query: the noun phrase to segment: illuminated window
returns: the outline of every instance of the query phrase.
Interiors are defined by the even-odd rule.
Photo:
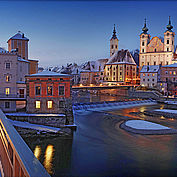
[[[35,89],[35,93],[36,95],[40,95],[41,93],[41,87],[40,86],[36,86]]]
[[[10,76],[7,75],[6,78],[6,82],[9,82],[10,80]]]
[[[6,95],[9,95],[10,93],[10,88],[6,88],[5,91]]]
[[[47,89],[47,95],[52,95],[52,86],[48,86]]]
[[[173,75],[176,75],[176,71],[173,71]]]
[[[145,76],[145,73],[143,73],[143,76]]]
[[[36,109],[40,109],[40,101],[36,101]]]
[[[6,69],[10,69],[10,63],[8,62],[9,63],[5,63],[5,67]]]
[[[59,95],[64,95],[65,94],[64,91],[65,87],[63,86],[59,86]]]
[[[47,101],[47,106],[50,110],[52,107],[52,101]]]
[[[172,71],[170,71],[169,74],[172,75]]]
[[[152,76],[155,76],[155,74],[152,74]]]

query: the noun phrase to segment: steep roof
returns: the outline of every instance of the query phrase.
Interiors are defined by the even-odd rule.
[[[136,65],[136,64],[130,52],[127,50],[122,49],[122,50],[117,51],[113,54],[115,55],[112,55],[106,64],[123,64],[123,63],[127,64],[131,64]]]
[[[30,40],[23,35],[25,34],[20,31],[18,31],[18,33],[11,37],[8,41],[11,39],[14,39],[25,40],[29,41]]]
[[[172,64],[163,66],[164,67],[177,67],[177,63]]]
[[[143,73],[143,72],[150,73],[155,73],[159,71],[160,67],[159,65],[144,65],[141,70],[140,72]]]
[[[35,74],[29,75],[27,76],[32,77],[70,77],[70,75],[66,74],[62,74],[50,71],[46,70],[43,71]]]

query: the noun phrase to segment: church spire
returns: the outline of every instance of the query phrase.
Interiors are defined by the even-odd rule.
[[[167,25],[167,29],[168,31],[172,31],[173,27],[171,24],[171,20],[169,15],[169,24]]]
[[[144,27],[142,29],[143,33],[147,33],[148,29],[146,26],[146,17],[145,20]]]
[[[117,39],[116,32],[115,25],[114,23],[113,35],[111,39]]]

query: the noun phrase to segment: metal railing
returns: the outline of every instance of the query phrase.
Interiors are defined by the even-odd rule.
[[[0,165],[1,175],[5,177],[50,177],[50,176],[42,165],[34,155],[32,152],[18,133],[8,120],[2,111],[0,109]]]

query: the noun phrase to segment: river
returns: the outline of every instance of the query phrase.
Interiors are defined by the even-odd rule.
[[[31,149],[47,170],[52,176],[82,176],[95,177],[93,176],[112,177],[122,176],[124,177],[129,176],[133,177],[154,176],[176,176],[177,166],[177,135],[143,135],[133,134],[119,128],[119,124],[123,121],[129,119],[137,119],[137,118],[154,122],[173,128],[177,128],[177,120],[171,119],[166,119],[163,117],[149,117],[142,114],[136,114],[131,112],[142,112],[148,109],[154,109],[159,108],[163,109],[163,105],[154,105],[152,106],[142,106],[112,111],[104,113],[94,112],[88,112],[76,113],[75,115],[77,127],[77,131],[73,135],[73,139],[68,137],[68,139],[59,137],[57,138],[42,140],[37,140],[27,141]]]

